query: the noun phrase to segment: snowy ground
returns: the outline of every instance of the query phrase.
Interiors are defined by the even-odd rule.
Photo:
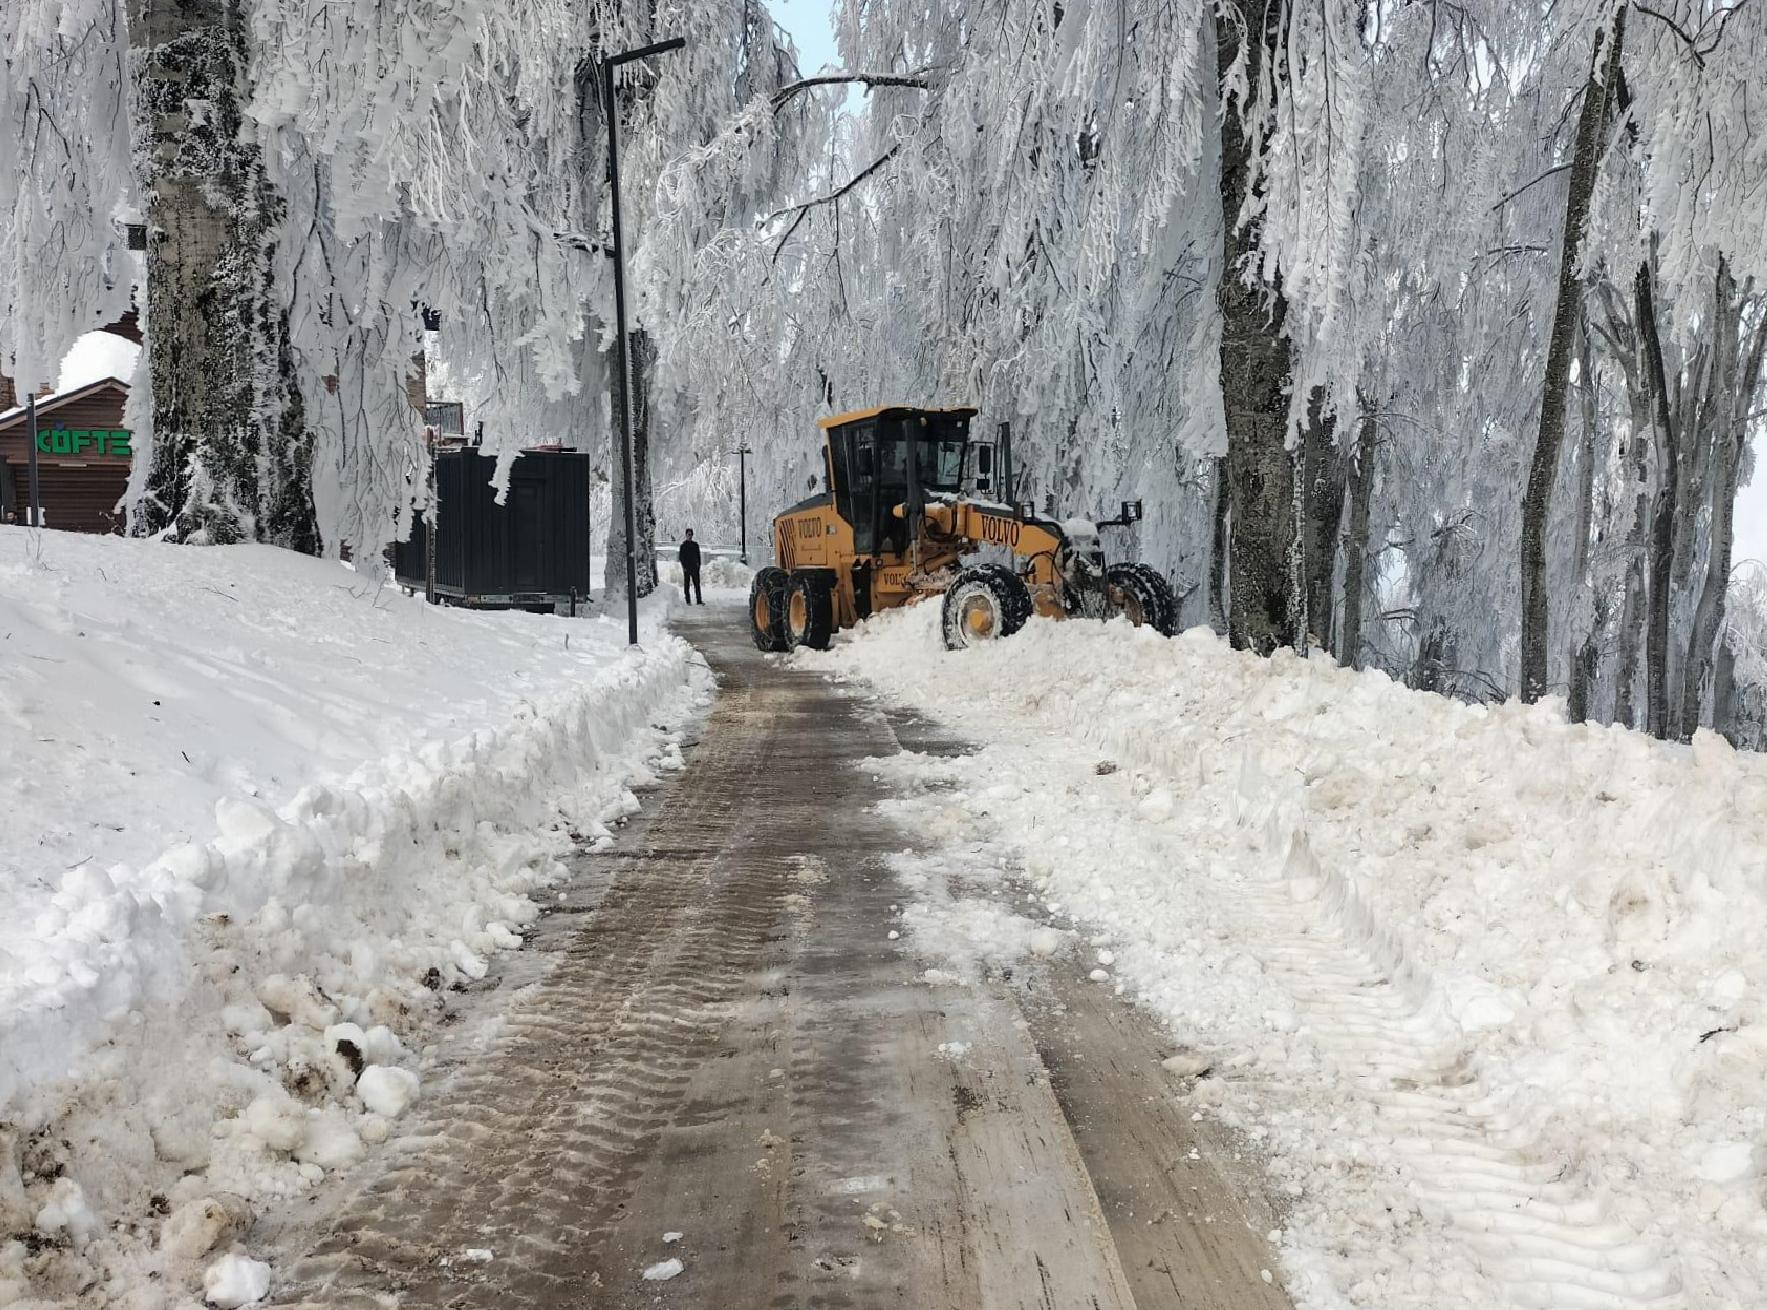
[[[1271,1186],[1284,1206],[1284,1278],[1303,1310],[1665,1306],[1741,1310],[1767,1305],[1767,1233],[1762,1167],[1767,1148],[1767,759],[1739,756],[1710,735],[1679,749],[1621,730],[1568,726],[1553,706],[1473,708],[1320,662],[1240,657],[1208,632],[1167,640],[1119,625],[1034,623],[1012,641],[947,656],[931,605],[883,616],[828,654],[794,656],[938,717],[983,748],[957,761],[905,755],[874,767],[922,785],[907,817],[962,851],[964,869],[999,868],[988,894],[946,897],[936,876],[906,920],[911,936],[955,970],[1058,949],[1048,915],[1085,954],[1079,967],[1159,1013],[1196,1058],[1195,1111],[1243,1128],[1267,1155]]]
[[[0,790],[9,798],[0,865],[0,1306],[46,1297],[51,1303],[185,1305],[204,1288],[222,1306],[258,1288],[257,1266],[220,1260],[259,1202],[297,1193],[362,1157],[422,1090],[411,1070],[448,987],[483,976],[492,952],[516,948],[564,854],[636,804],[629,789],[679,760],[672,732],[706,693],[706,678],[686,645],[661,630],[662,606],[646,608],[642,648],[626,649],[624,622],[434,609],[341,566],[260,547],[207,550],[0,528]]]

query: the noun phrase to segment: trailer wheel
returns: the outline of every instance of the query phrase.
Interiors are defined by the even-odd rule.
[[[834,632],[834,611],[831,579],[819,571],[801,571],[792,573],[787,601],[786,632],[790,646],[794,649],[802,647],[817,650],[827,650]]]
[[[756,647],[763,652],[782,652],[789,649],[786,627],[787,596],[790,586],[790,576],[780,568],[769,566],[761,569],[753,578],[749,605],[752,638]]]
[[[1137,626],[1151,627],[1165,636],[1172,636],[1177,627],[1177,602],[1170,585],[1158,571],[1144,563],[1118,563],[1110,566],[1107,572],[1108,611],[1111,616],[1121,615]]]
[[[1030,593],[1023,579],[1006,567],[999,565],[981,565],[964,570],[945,594],[942,613],[942,627],[946,649],[957,650],[1016,634],[1029,619],[1033,608]]]

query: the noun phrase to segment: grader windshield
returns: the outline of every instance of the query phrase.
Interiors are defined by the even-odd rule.
[[[967,443],[966,431],[953,435],[938,429],[949,429],[950,423],[929,424],[925,431],[917,431],[921,423],[911,419],[883,423],[877,441],[880,484],[886,488],[899,489],[905,496],[909,487],[907,462],[911,448],[916,454],[920,487],[925,491],[955,494],[960,490]]]

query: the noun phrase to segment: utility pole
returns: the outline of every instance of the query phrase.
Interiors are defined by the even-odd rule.
[[[27,398],[28,434],[29,441],[28,459],[29,527],[38,528],[42,526],[40,495],[38,452],[39,433],[35,392]]]
[[[737,449],[731,452],[739,458],[739,509],[740,563],[748,564],[746,529],[746,458],[753,453],[752,448],[744,441]]]
[[[615,286],[618,380],[621,402],[621,461],[625,503],[627,598],[629,645],[638,644],[637,589],[637,549],[631,382],[629,358],[625,280],[625,262],[618,154],[618,108],[615,91],[615,70],[621,65],[683,48],[686,40],[676,38],[612,55],[601,63],[607,126]]]

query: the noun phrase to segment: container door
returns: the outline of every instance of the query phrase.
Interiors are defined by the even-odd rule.
[[[511,481],[505,513],[508,521],[511,556],[511,590],[517,593],[536,593],[546,591],[544,572],[544,516],[542,510],[543,483],[533,481]]]

